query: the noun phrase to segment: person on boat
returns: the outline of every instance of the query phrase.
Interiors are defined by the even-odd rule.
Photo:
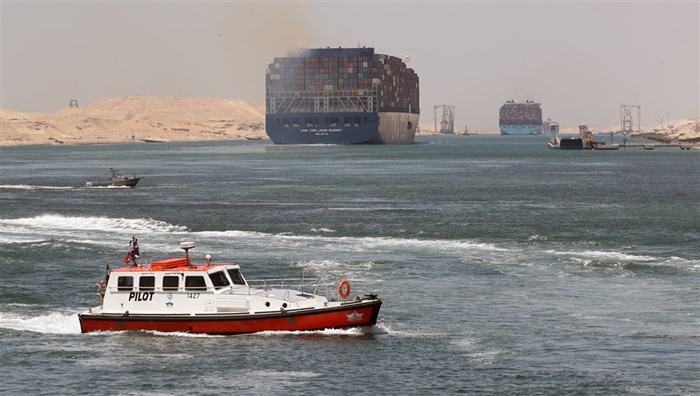
[[[134,266],[134,267],[138,265],[137,261],[140,257],[140,255],[138,243],[138,239],[134,238],[133,240],[132,259],[132,266]]]
[[[127,253],[124,259],[124,263],[128,263],[130,261],[132,262],[132,266],[136,267],[138,265],[137,261],[140,257],[140,253],[138,245],[138,239],[134,238],[133,238],[131,242],[130,241],[131,248]]]

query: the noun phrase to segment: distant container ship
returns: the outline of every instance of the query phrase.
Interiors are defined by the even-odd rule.
[[[289,49],[287,58],[275,58],[266,70],[266,133],[275,144],[407,144],[413,143],[419,119],[419,80],[417,74],[401,58],[375,53],[373,48],[322,48],[318,49]]]
[[[499,123],[501,135],[541,135],[543,123],[542,118],[541,104],[530,100],[523,102],[515,103],[512,99],[504,103],[499,112]]]

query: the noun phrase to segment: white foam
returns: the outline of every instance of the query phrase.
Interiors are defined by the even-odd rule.
[[[500,353],[499,351],[484,351],[486,352],[473,353],[469,353],[469,357],[480,363],[485,364],[494,364],[497,358]]]
[[[59,190],[72,189],[75,187],[65,186],[44,186],[24,185],[0,185],[0,189],[26,189],[24,190],[43,189],[52,190],[54,189]]]
[[[89,188],[99,188],[118,189],[129,189],[133,187],[127,185],[123,185],[115,186],[116,185],[98,186],[93,185],[89,186],[87,185],[84,187]]]
[[[314,334],[330,336],[357,336],[372,333],[372,329],[364,328],[351,328],[347,329],[332,329],[297,331],[265,331],[253,334],[253,335],[272,336],[303,335]]]
[[[643,261],[647,262],[652,261],[657,261],[658,257],[639,255],[629,254],[613,251],[598,251],[594,250],[578,251],[568,251],[546,250],[543,252],[550,254],[561,256],[578,256],[580,260],[585,261],[599,260],[620,261]]]
[[[78,316],[74,313],[69,314],[57,313],[52,313],[44,315],[34,316],[27,314],[20,315],[12,313],[0,312],[0,327],[13,330],[22,331],[29,331],[50,334],[79,334],[81,331]]]
[[[134,219],[99,217],[65,216],[57,214],[46,214],[29,218],[9,219],[4,219],[0,220],[0,228],[7,225],[28,227],[33,229],[48,230],[93,230],[119,232],[181,232],[186,231],[186,227],[170,224],[162,221],[150,219]]]
[[[329,233],[334,233],[337,231],[323,227],[320,228],[312,228],[311,230],[312,232]]]
[[[450,342],[454,345],[459,349],[464,351],[468,351],[473,350],[475,346],[476,340],[469,338],[465,338],[467,339],[462,339]]]
[[[220,335],[212,335],[195,333],[179,332],[172,332],[150,331],[151,330],[143,332],[157,336],[174,337],[196,338],[209,337],[225,337]]]

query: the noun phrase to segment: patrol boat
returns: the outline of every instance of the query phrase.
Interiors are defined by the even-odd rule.
[[[133,188],[140,181],[142,177],[135,177],[135,173],[133,177],[128,176],[124,176],[119,173],[119,170],[113,167],[110,167],[110,176],[107,181],[87,182],[85,187],[126,187]]]
[[[304,331],[375,326],[382,301],[374,294],[351,297],[351,284],[346,280],[324,284],[307,280],[275,279],[249,281],[242,275],[240,266],[232,263],[211,263],[211,256],[207,254],[205,263],[193,264],[187,252],[195,247],[195,242],[184,242],[179,245],[185,252],[185,258],[171,258],[144,265],[138,263],[138,248],[134,239],[133,248],[124,260],[129,265],[107,271],[105,278],[96,285],[101,304],[79,314],[82,333],[101,331],[120,331],[124,330],[196,333],[226,335],[272,331]]]

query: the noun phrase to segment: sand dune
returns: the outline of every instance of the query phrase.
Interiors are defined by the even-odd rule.
[[[12,110],[0,109],[0,146],[117,143],[159,141],[167,142],[182,141],[199,141],[249,139],[267,139],[264,128],[265,110],[263,105],[254,105],[242,100],[210,98],[182,98],[163,96],[129,96],[121,98],[106,98],[84,108],[64,108],[52,114],[25,113]],[[686,142],[700,142],[700,119],[684,119],[671,122],[672,128],[662,126],[641,128],[647,132],[641,136],[660,140],[678,140]],[[470,133],[485,134],[499,134],[498,127],[470,129]],[[435,124],[420,124],[420,135],[429,135],[434,133]],[[619,129],[619,126],[608,128],[591,128],[594,134]],[[562,134],[575,134],[579,131],[574,127],[561,129]],[[456,133],[462,133],[463,129],[456,128]]]
[[[64,108],[52,114],[23,113],[11,110],[0,109],[0,146],[14,145],[86,144],[155,141],[195,141],[267,138],[264,131],[264,108],[242,100],[203,98],[184,98],[153,96],[130,96],[122,98],[103,99],[85,108]]]

